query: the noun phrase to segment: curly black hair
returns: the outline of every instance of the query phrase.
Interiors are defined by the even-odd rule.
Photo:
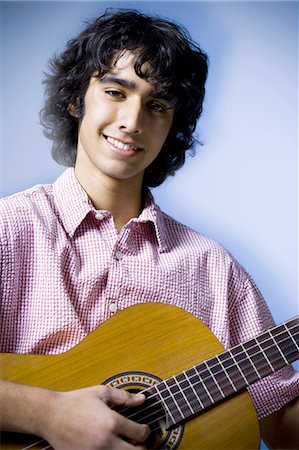
[[[68,166],[75,166],[78,131],[78,126],[84,114],[84,98],[91,77],[96,73],[100,78],[111,69],[111,65],[127,50],[136,53],[135,71],[138,76],[156,84],[162,97],[170,101],[175,109],[173,123],[167,139],[158,156],[144,172],[144,186],[153,187],[160,185],[168,175],[173,175],[175,171],[184,164],[186,151],[195,145],[194,133],[197,121],[201,113],[205,90],[205,85],[208,69],[208,57],[191,39],[188,32],[180,26],[168,20],[143,14],[134,10],[107,10],[104,14],[86,26],[79,36],[69,41],[65,50],[61,55],[53,57],[50,61],[50,71],[44,80],[46,98],[45,105],[40,114],[45,136],[53,140],[52,156],[58,163]],[[78,105],[78,113],[75,117],[69,113],[69,105]],[[147,71],[142,71],[142,67],[145,62],[149,63]]]

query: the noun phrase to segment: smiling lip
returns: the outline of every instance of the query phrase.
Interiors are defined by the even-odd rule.
[[[104,136],[108,143],[109,143],[119,150],[126,152],[134,152],[142,150],[142,148],[134,145],[133,144],[125,143],[119,140],[109,136],[104,135]]]

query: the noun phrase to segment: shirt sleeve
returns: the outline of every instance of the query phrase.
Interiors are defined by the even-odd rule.
[[[296,372],[293,367],[289,365],[278,371],[257,382],[247,389],[252,398],[257,412],[258,419],[261,419],[277,411],[295,398],[299,396],[299,372]],[[235,306],[233,315],[234,327],[234,340],[239,342],[232,341],[233,345],[248,340],[257,335],[276,325],[266,303],[254,282],[248,275],[244,284],[244,294],[240,302]]]

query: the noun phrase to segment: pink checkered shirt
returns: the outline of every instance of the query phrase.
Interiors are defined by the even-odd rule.
[[[165,302],[185,309],[204,322],[214,333],[226,348],[248,339],[273,325],[273,320],[264,301],[254,283],[246,272],[220,245],[172,219],[161,211],[149,193],[143,212],[140,216],[129,221],[118,235],[110,212],[95,209],[70,168],[52,185],[39,185],[22,193],[14,195],[0,202],[1,298],[1,352],[45,354],[56,354],[66,351],[78,343],[92,331],[119,310],[140,302]],[[275,411],[298,395],[298,374],[288,367],[249,388],[260,418]]]

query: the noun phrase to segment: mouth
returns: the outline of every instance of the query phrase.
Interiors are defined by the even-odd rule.
[[[134,152],[143,150],[142,148],[132,144],[123,142],[110,136],[103,134],[103,137],[112,145],[118,149],[125,152],[136,151]]]

